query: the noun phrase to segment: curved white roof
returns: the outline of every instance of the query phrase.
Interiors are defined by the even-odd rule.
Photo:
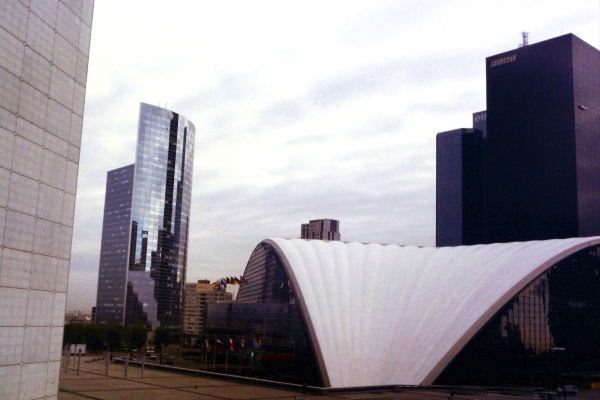
[[[600,237],[514,243],[436,248],[311,240],[274,238],[262,241],[273,246],[281,258],[303,309],[326,386],[336,388],[403,384],[407,385],[430,384],[478,330],[507,302],[547,269],[563,258],[588,246],[600,244]]]

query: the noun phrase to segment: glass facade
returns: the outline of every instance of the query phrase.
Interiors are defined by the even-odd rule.
[[[107,172],[107,178],[100,259],[98,283],[96,321],[109,325],[113,323],[122,323],[124,316],[125,294],[125,285],[127,274],[127,266],[129,235],[129,225],[131,210],[135,164]]]
[[[473,128],[478,130],[482,132],[483,139],[487,138],[487,110],[486,110],[478,112],[474,113],[473,114]]]
[[[462,200],[463,196],[462,185],[462,129],[438,133],[436,137],[436,247],[462,245]]]
[[[572,34],[568,34],[487,58],[487,116],[488,140],[490,149],[488,162],[490,181],[488,198],[489,234],[485,243],[490,243],[594,236],[600,234],[600,203],[597,196],[600,191],[600,166],[598,162],[600,102],[600,52]],[[508,56],[512,61],[502,65],[493,63]]]
[[[438,133],[436,139],[436,247],[466,245],[481,243],[484,238],[484,203],[485,171],[484,167],[486,139],[482,130],[462,128],[450,131]],[[484,123],[478,122],[478,126],[485,128]],[[477,113],[482,120],[481,113]]]
[[[265,243],[261,243],[253,252],[246,268],[244,276],[247,282],[240,287],[236,303],[228,303],[206,304],[204,327],[212,350],[205,355],[205,369],[243,375],[251,375],[273,380],[323,386],[313,349],[301,310],[281,260],[273,248]],[[231,340],[234,344],[233,351],[228,352],[217,344],[217,338],[226,344]]]
[[[597,194],[600,190],[600,169],[598,161],[598,148],[600,148],[600,89],[600,51],[576,37],[572,37],[573,79],[574,104],[577,108],[574,117],[577,158],[576,163],[577,174],[578,222],[579,236],[583,237],[588,236],[600,235],[600,207]]]
[[[482,163],[464,166],[464,141],[462,153],[456,139],[438,137],[437,180],[437,246],[510,242],[593,236],[600,235],[600,167],[598,153],[600,146],[600,85],[600,52],[574,35],[568,34],[486,58],[486,99],[487,111],[473,114],[474,128],[482,130],[485,146]],[[483,217],[473,220],[474,224],[466,225],[459,206],[460,201],[483,205],[475,208]],[[480,187],[468,188],[467,175],[482,177]],[[459,242],[460,232],[471,237]],[[458,164],[463,161],[461,180]],[[440,150],[440,145],[449,146]]]
[[[437,380],[435,384],[470,385],[495,385],[511,384],[518,385],[555,386],[596,373],[600,368],[600,248],[595,247],[580,251],[555,264],[512,299],[487,323],[453,360]]]
[[[127,235],[128,244],[127,257],[112,266],[115,270],[125,269],[127,273],[122,293],[125,297],[123,322],[127,325],[144,325],[154,329],[161,326],[177,332],[182,330],[182,305],[187,259],[187,244],[189,224],[195,131],[194,125],[183,116],[163,108],[141,103],[139,119],[137,148],[131,204],[131,216],[128,220]],[[104,282],[99,280],[99,292],[103,289]],[[122,303],[114,306],[124,308]]]

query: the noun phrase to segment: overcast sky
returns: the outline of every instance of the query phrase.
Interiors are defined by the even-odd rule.
[[[571,32],[598,49],[600,38],[600,2],[596,0],[574,1],[399,1],[395,2],[305,1],[101,1],[95,2],[67,308],[89,312],[95,304],[106,178],[106,172],[135,162],[139,102],[163,106],[185,116],[197,126],[187,281],[241,275],[253,249],[263,239],[271,237],[295,238],[300,236],[300,225],[312,219],[329,218],[340,220],[341,240],[433,246],[435,242],[435,133],[471,125],[472,112],[485,110],[485,57],[516,48],[526,30],[531,44]]]

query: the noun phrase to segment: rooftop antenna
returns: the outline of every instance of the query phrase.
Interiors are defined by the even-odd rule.
[[[529,46],[528,45],[528,37],[529,33],[527,32],[522,32],[522,43],[521,47]]]

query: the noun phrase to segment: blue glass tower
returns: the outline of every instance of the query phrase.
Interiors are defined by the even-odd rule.
[[[135,164],[108,171],[107,178],[100,258],[97,299],[96,321],[108,325],[115,323],[123,323],[124,319],[125,292],[127,273],[127,266],[129,239],[129,233]]]
[[[100,316],[106,314],[119,314],[119,311],[111,311],[111,307],[124,309],[122,322],[126,325],[144,325],[154,329],[160,326],[175,331],[182,330],[182,303],[187,261],[187,249],[189,225],[195,132],[194,124],[181,115],[163,108],[141,103],[140,110],[130,218],[128,224],[127,258],[111,265],[101,265],[98,290],[98,322],[107,323]],[[122,294],[125,302],[102,301],[101,293],[109,292],[102,281],[103,270],[126,271]]]

